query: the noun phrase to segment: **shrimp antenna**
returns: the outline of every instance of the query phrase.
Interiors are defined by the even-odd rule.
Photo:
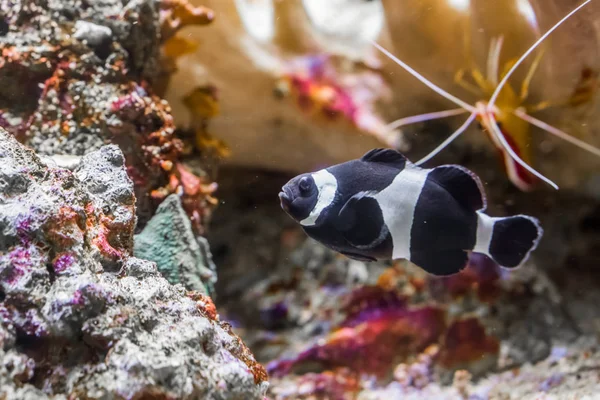
[[[554,188],[558,190],[558,186],[553,182],[531,167],[520,158],[512,149],[500,131],[494,116],[493,113],[494,104],[498,97],[502,89],[510,77],[522,62],[555,30],[573,15],[593,0],[586,0],[559,21],[539,38],[516,62],[503,77],[490,98],[486,106],[490,119],[492,131],[510,156],[519,164],[531,173],[547,183]]]
[[[531,124],[572,144],[582,149],[591,153],[596,156],[600,157],[600,149],[574,137],[540,120],[529,115],[523,111],[519,109],[513,111],[513,114]]]
[[[472,113],[477,112],[475,107],[460,99],[444,90],[429,80],[405,63],[396,57],[384,48],[374,41],[371,41],[372,44],[389,58],[395,62],[412,75],[424,84],[443,97],[456,104],[468,111]]]
[[[500,92],[510,77],[514,72],[520,65],[549,35],[573,15],[577,12],[593,0],[587,0],[573,10],[559,21],[539,38],[518,60],[509,70],[504,76],[496,88],[488,102],[488,108],[491,110]]]
[[[441,111],[422,114],[412,116],[399,119],[394,121],[387,125],[387,129],[395,129],[404,126],[416,123],[437,119],[449,117],[459,115],[468,112],[468,111],[462,108]]]
[[[497,122],[493,113],[489,113],[490,127],[493,133],[498,139],[507,152],[511,157],[514,160],[521,165],[525,169],[557,190],[559,189],[558,185],[531,167],[520,158],[509,145],[497,124]]]
[[[469,117],[456,131],[437,147],[432,151],[424,157],[416,162],[415,165],[420,165],[426,162],[432,158],[445,148],[448,145],[464,132],[477,116],[477,113],[472,113]]]

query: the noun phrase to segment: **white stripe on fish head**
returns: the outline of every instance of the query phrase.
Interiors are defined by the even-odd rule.
[[[315,224],[322,211],[333,203],[337,190],[338,185],[335,176],[325,169],[321,170],[311,174],[312,178],[313,178],[318,191],[317,201],[314,208],[310,213],[308,217],[301,221],[300,224],[304,226],[311,226]]]

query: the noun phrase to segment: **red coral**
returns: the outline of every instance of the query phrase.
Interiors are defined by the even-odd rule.
[[[465,368],[471,363],[480,361],[484,358],[489,356],[496,357],[499,353],[499,341],[495,338],[487,335],[484,327],[477,318],[468,318],[462,320],[456,321],[451,325],[446,333],[443,343],[443,347],[440,354],[440,364],[447,368]]]
[[[436,342],[445,329],[445,312],[441,309],[433,307],[424,307],[412,309],[405,308],[389,309],[375,309],[368,315],[363,313],[360,319],[350,326],[339,328],[329,335],[324,344],[318,344],[302,352],[294,360],[275,361],[268,366],[269,373],[277,375],[283,375],[288,373],[297,366],[308,363],[318,363],[323,369],[328,369],[345,366],[355,371],[384,376],[394,364],[414,353],[418,353],[431,344]]]
[[[145,215],[149,215],[165,197],[172,193],[181,193],[183,206],[192,220],[194,229],[199,233],[203,233],[203,227],[217,202],[211,195],[216,189],[216,185],[187,171],[179,162],[183,154],[183,142],[174,136],[175,127],[169,104],[152,93],[147,83],[128,82],[111,86],[117,95],[106,107],[104,102],[94,103],[77,91],[77,85],[71,85],[81,80],[80,74],[72,70],[71,62],[57,62],[52,75],[44,81],[42,93],[39,98],[37,108],[17,130],[29,133],[19,139],[26,142],[34,130],[40,135],[49,128],[60,127],[60,131],[66,138],[76,134],[82,126],[87,130],[101,133],[103,139],[119,145],[125,156],[128,174],[134,181],[142,222]],[[89,90],[93,90],[96,84],[88,82]],[[102,245],[105,250],[110,250]]]
[[[182,205],[190,217],[196,232],[201,233],[208,217],[218,201],[211,196],[216,189],[216,184],[199,177],[188,170],[178,161],[182,154],[183,144],[180,140],[174,137],[174,125],[168,104],[147,93],[145,87],[136,85],[129,88],[128,94],[112,102],[111,109],[123,119],[123,124],[120,129],[114,131],[113,142],[120,144],[121,148],[134,150],[126,153],[128,172],[136,185],[136,193],[139,198],[149,192],[155,206],[170,194],[177,193],[182,197]],[[141,135],[142,145],[131,146],[132,139],[127,136],[128,129],[122,129],[134,125]]]

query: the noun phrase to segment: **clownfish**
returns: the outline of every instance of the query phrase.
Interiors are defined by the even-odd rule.
[[[360,158],[317,171],[296,176],[283,186],[279,196],[281,206],[286,213],[301,225],[306,234],[327,247],[352,259],[369,262],[378,260],[407,259],[431,274],[442,276],[455,274],[466,267],[470,252],[485,254],[503,268],[516,268],[523,264],[536,247],[544,232],[536,218],[524,215],[505,217],[492,217],[485,214],[486,200],[481,181],[473,172],[459,165],[445,165],[430,169],[421,168],[410,162],[403,154],[391,149],[373,149]]]

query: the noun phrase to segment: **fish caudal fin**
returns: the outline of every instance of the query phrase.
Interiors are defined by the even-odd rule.
[[[543,230],[540,225],[538,219],[528,216],[520,215],[502,218],[494,218],[478,212],[478,222],[476,244],[472,251],[485,254],[492,258],[497,264],[505,268],[516,268],[523,264],[528,258],[530,254],[537,246],[543,234]]]

